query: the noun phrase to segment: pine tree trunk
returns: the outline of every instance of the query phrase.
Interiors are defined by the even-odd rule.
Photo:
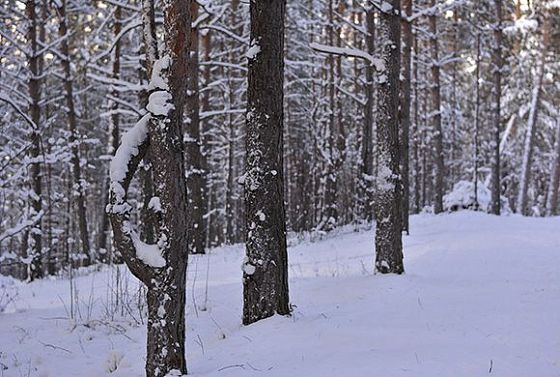
[[[29,169],[31,185],[31,194],[29,195],[30,207],[30,217],[38,216],[43,211],[42,184],[41,149],[40,123],[41,119],[41,98],[42,82],[40,78],[40,67],[42,58],[42,54],[36,54],[39,49],[37,38],[37,28],[39,23],[35,0],[26,0],[26,14],[28,21],[27,40],[31,52],[28,56],[28,64],[30,72],[30,77],[28,83],[28,89],[30,100],[29,109],[30,117],[34,124],[34,128],[31,132],[30,138],[31,142],[31,147],[29,150],[29,156],[31,160]],[[28,278],[32,280],[43,277],[42,258],[42,221],[40,220],[30,229],[31,242],[28,248],[24,252],[23,257],[31,256],[31,263]],[[29,247],[30,252],[26,251]]]
[[[554,216],[558,215],[558,198],[559,194],[560,174],[560,119],[557,119],[556,124],[557,129],[556,136],[556,143],[552,165],[548,196],[547,207],[547,216]]]
[[[251,50],[254,54],[249,55],[246,154],[245,198],[247,233],[246,250],[247,256],[243,266],[244,301],[243,316],[243,324],[250,324],[264,318],[277,314],[285,315],[290,314],[288,290],[288,277],[283,178],[283,69],[285,0],[250,2],[251,36]]]
[[[102,262],[107,263],[113,258],[108,254],[107,243],[109,229],[109,218],[105,209],[109,203],[109,188],[110,180],[108,176],[104,190],[105,204],[102,212],[100,230],[99,230],[97,247]],[[120,119],[118,111],[119,105],[117,101],[111,101],[110,107],[111,111],[109,130],[109,138],[108,153],[113,156],[119,145],[120,125]],[[115,44],[113,52],[112,71],[112,78],[116,80],[120,78],[120,67],[121,43],[119,39]],[[120,34],[122,27],[121,21],[122,11],[120,6],[116,6],[114,14],[114,21],[113,34],[115,38]],[[119,93],[115,88],[112,93],[113,98],[118,98]]]
[[[413,134],[414,136],[413,149],[414,171],[413,175],[414,177],[414,209],[415,213],[420,213],[421,209],[421,165],[420,153],[421,145],[421,133],[419,121],[419,93],[418,82],[419,78],[418,71],[418,39],[414,34],[413,38],[414,48],[414,130]]]
[[[187,210],[189,215],[189,242],[188,249],[190,253],[197,254],[205,254],[206,230],[203,218],[206,211],[206,183],[203,158],[201,151],[200,109],[199,88],[199,54],[198,27],[191,28],[191,42],[192,46],[188,63],[188,89],[187,98],[186,145],[187,198],[188,202]],[[193,20],[198,17],[198,5],[195,0],[191,0],[191,12]]]
[[[335,82],[335,57],[330,53],[327,57],[327,77],[328,82],[327,86],[329,110],[328,121],[328,144],[329,158],[326,162],[325,192],[324,215],[322,221],[322,228],[328,231],[333,229],[338,224],[337,195],[337,182],[338,172],[336,168],[339,156],[338,145],[338,136],[335,113],[336,111],[335,91],[336,93]],[[326,30],[330,47],[334,45],[334,37],[335,31],[333,26],[334,22],[334,17],[333,0],[329,0],[328,13],[328,24]]]
[[[474,186],[474,201],[473,205],[475,210],[479,210],[478,193],[479,158],[479,154],[480,144],[479,140],[480,126],[480,102],[481,98],[480,93],[480,79],[481,41],[480,31],[476,37],[476,63],[475,86],[475,129],[473,142],[474,146],[474,154],[473,158],[474,162],[473,176]]]
[[[372,64],[367,64],[365,70],[365,89],[366,101],[364,117],[362,128],[361,165],[362,168],[360,181],[363,187],[362,197],[363,203],[363,211],[362,218],[370,222],[373,217],[371,179],[373,175],[373,137],[372,133],[374,122],[374,117],[373,113],[375,92],[374,83],[374,77],[375,69]],[[369,10],[366,14],[366,26],[367,34],[365,39],[367,51],[372,57],[375,53],[375,13]]]
[[[78,214],[78,222],[82,251],[84,255],[83,265],[88,266],[92,262],[91,258],[88,227],[86,214],[85,193],[85,189],[81,171],[79,151],[77,136],[77,120],[74,103],[72,75],[70,61],[70,51],[67,38],[63,38],[61,42],[61,51],[65,59],[62,60],[62,64],[64,73],[64,85],[67,110],[67,117],[69,129],[69,138],[72,156],[71,160],[74,185],[72,196],[75,198],[75,204]],[[66,0],[60,0],[58,7],[59,27],[59,35],[62,39],[68,32],[66,10]]]
[[[411,52],[413,41],[411,21],[402,20],[403,40],[403,53],[402,57],[403,75],[403,81],[401,93],[401,103],[400,118],[402,134],[401,151],[401,161],[402,171],[401,171],[403,191],[402,192],[402,229],[409,234],[409,216],[410,198],[409,169],[409,137],[411,120],[410,117],[411,93]],[[403,10],[408,17],[412,15],[413,0],[403,0]]]
[[[162,377],[172,370],[186,374],[185,342],[185,307],[188,219],[187,212],[183,134],[182,128],[186,89],[187,62],[191,27],[190,5],[182,0],[171,0],[164,3],[164,56],[155,63],[150,84],[151,92],[146,114],[123,139],[112,165],[110,218],[113,227],[115,243],[130,271],[148,287],[148,330],[146,368],[146,377]],[[141,243],[130,222],[132,208],[127,201],[128,188],[141,160],[146,156],[149,147],[154,174],[154,193],[159,201],[161,209],[158,213],[157,245],[146,245]],[[122,172],[122,163],[127,161],[126,171]]]
[[[385,72],[381,72],[379,79],[379,97],[377,117],[377,148],[378,162],[376,210],[376,228],[375,243],[376,253],[375,268],[378,273],[395,273],[399,274],[404,272],[402,246],[402,239],[401,186],[399,167],[400,160],[398,123],[399,103],[400,47],[400,23],[399,0],[391,0],[390,3],[393,9],[388,12],[380,12],[379,34],[387,38],[384,42],[381,54],[385,67]]]
[[[528,200],[528,192],[532,162],[533,147],[534,147],[536,131],[536,123],[538,118],[538,114],[542,82],[543,81],[546,56],[548,45],[547,41],[548,35],[548,23],[546,18],[543,33],[543,42],[540,55],[533,89],[530,109],[526,132],[523,156],[520,180],[520,184],[517,201],[517,212],[524,215],[528,214],[527,202]]]
[[[500,151],[501,123],[501,70],[503,65],[502,58],[502,0],[495,0],[496,14],[496,23],[494,31],[494,47],[493,62],[494,99],[493,118],[494,128],[494,159],[492,167],[492,174],[491,201],[490,212],[496,215],[500,215],[501,209],[501,194]]]
[[[435,13],[429,15],[430,37],[430,46],[432,53],[431,73],[432,73],[431,93],[433,110],[432,120],[434,136],[435,170],[434,195],[434,213],[438,214],[443,211],[443,199],[444,183],[443,181],[444,173],[443,134],[441,120],[440,74],[438,44],[437,17]],[[435,8],[436,0],[431,0],[431,6]]]

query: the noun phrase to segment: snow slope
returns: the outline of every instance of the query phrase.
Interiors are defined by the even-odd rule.
[[[264,376],[325,377],[353,376],[475,377],[488,375],[510,377],[560,377],[560,218],[495,217],[479,213],[461,212],[442,216],[424,215],[411,217],[412,235],[405,238],[406,274],[402,276],[373,275],[373,231],[362,232],[342,231],[316,243],[304,242],[290,249],[290,286],[294,312],[291,318],[275,317],[247,327],[241,327],[241,268],[244,248],[236,246],[212,250],[210,256],[192,256],[189,268],[188,309],[188,343],[189,373],[195,376]],[[114,302],[109,298],[116,279],[116,269],[108,269],[76,278],[78,313],[75,320],[69,320],[69,281],[61,279],[8,286],[12,293],[17,290],[17,297],[0,319],[0,376],[82,377],[99,376],[143,376],[145,329],[133,324],[138,312],[106,314]],[[120,275],[119,280],[128,284],[131,302],[137,286],[133,278]]]

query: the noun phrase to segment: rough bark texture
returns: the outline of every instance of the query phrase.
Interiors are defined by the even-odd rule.
[[[283,178],[283,63],[285,0],[269,0],[250,3],[251,35],[251,43],[254,51],[260,50],[249,59],[247,121],[245,198],[247,231],[246,248],[247,256],[243,266],[244,299],[243,324],[249,324],[276,314],[286,315],[290,313],[288,289],[288,279]]]
[[[403,42],[403,53],[402,57],[403,75],[403,79],[401,89],[401,109],[400,113],[401,139],[401,163],[402,169],[401,173],[403,189],[402,194],[402,229],[409,234],[409,209],[410,205],[409,162],[409,138],[411,119],[410,115],[411,95],[411,52],[413,40],[411,21],[402,20]],[[412,0],[403,0],[403,10],[407,17],[412,15]]]
[[[79,151],[77,136],[77,118],[74,103],[73,86],[70,59],[70,51],[67,37],[61,40],[61,51],[65,59],[62,60],[62,64],[64,73],[64,83],[65,97],[67,109],[67,118],[69,130],[69,141],[71,145],[71,151],[72,155],[71,159],[73,180],[74,185],[73,190],[74,205],[78,213],[78,222],[82,251],[84,255],[82,264],[87,267],[91,262],[91,257],[85,199],[85,189],[81,171]],[[59,19],[59,35],[62,39],[68,32],[66,10],[66,0],[60,0],[57,10]]]
[[[394,11],[386,12],[380,12],[379,33],[386,41],[382,48],[381,55],[385,65],[385,72],[380,73],[379,82],[379,94],[377,120],[377,154],[378,160],[377,191],[375,215],[376,223],[375,245],[376,251],[375,270],[381,273],[404,273],[402,246],[401,217],[401,184],[399,170],[399,138],[398,125],[400,57],[400,25],[399,0],[390,1]]]
[[[366,103],[365,107],[364,120],[362,127],[361,166],[362,168],[361,172],[362,176],[360,181],[363,186],[363,218],[369,221],[373,219],[372,200],[371,179],[373,175],[373,137],[372,133],[374,122],[374,117],[373,113],[375,92],[374,85],[374,77],[375,69],[372,64],[367,64],[365,71],[366,86],[365,87]],[[375,16],[373,10],[366,13],[366,22],[367,34],[365,39],[367,51],[370,55],[374,56],[375,52]]]
[[[189,3],[179,0],[164,1],[164,57],[159,61],[162,72],[152,74],[150,98],[165,98],[166,106],[148,106],[149,113],[145,117],[148,123],[148,136],[133,148],[124,145],[125,151],[137,149],[137,154],[129,156],[128,168],[124,180],[111,182],[111,202],[112,208],[110,214],[116,245],[132,273],[148,287],[148,329],[146,371],[147,377],[161,377],[173,370],[186,374],[185,339],[185,299],[187,256],[187,213],[185,171],[183,153],[183,113],[186,94],[186,74],[191,22]],[[125,201],[130,181],[149,148],[154,172],[154,191],[161,204],[157,237],[157,248],[166,263],[162,266],[147,264],[137,256],[138,239],[130,225],[130,205]],[[160,79],[154,80],[156,74]]]
[[[191,40],[192,46],[188,62],[188,84],[186,134],[186,150],[187,194],[188,204],[187,209],[189,216],[189,240],[188,249],[190,253],[197,254],[204,254],[205,250],[206,237],[205,226],[203,218],[206,211],[206,179],[203,157],[201,150],[202,138],[201,140],[200,120],[199,109],[200,111],[199,88],[199,52],[198,29],[196,26],[191,29]],[[198,13],[198,6],[196,0],[191,0],[191,7],[192,18],[196,20]]]
[[[501,194],[500,151],[501,123],[501,70],[503,65],[502,58],[502,43],[503,38],[502,27],[502,0],[495,0],[496,16],[496,24],[494,28],[494,43],[493,62],[494,106],[493,110],[494,142],[494,159],[492,167],[491,202],[490,212],[496,215],[500,215],[501,209],[501,203],[500,198]]]
[[[31,160],[29,169],[31,185],[31,194],[29,197],[31,216],[36,216],[43,211],[42,184],[41,151],[41,138],[40,134],[41,108],[40,104],[41,98],[41,90],[42,82],[40,78],[40,67],[42,58],[42,54],[36,54],[39,49],[37,39],[38,18],[35,0],[27,0],[26,5],[26,15],[28,19],[27,41],[29,45],[31,53],[28,57],[28,62],[30,73],[30,77],[28,83],[28,90],[30,99],[29,110],[30,117],[35,125],[30,134],[31,144],[29,151],[29,156]],[[34,225],[28,234],[26,231],[25,238],[29,233],[31,236],[31,243],[25,249],[23,254],[24,258],[28,256],[28,247],[30,250],[31,263],[28,278],[31,280],[43,277],[42,260],[42,223],[40,219]]]
[[[438,214],[443,211],[443,193],[444,189],[443,184],[444,166],[443,143],[443,136],[441,120],[440,76],[437,23],[437,15],[434,13],[429,16],[430,36],[430,48],[432,52],[432,56],[431,71],[432,75],[431,92],[433,111],[432,119],[433,131],[435,170],[434,195],[434,213]],[[431,6],[435,8],[436,0],[431,0]]]
[[[560,173],[560,119],[557,119],[556,124],[557,129],[556,136],[556,143],[552,165],[548,197],[547,206],[546,210],[548,216],[554,216],[558,215],[558,199],[559,195]]]

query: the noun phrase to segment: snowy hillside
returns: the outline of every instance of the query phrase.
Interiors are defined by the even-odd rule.
[[[292,318],[274,317],[246,327],[240,325],[242,304],[241,265],[243,257],[242,245],[212,250],[210,256],[198,256],[190,258],[187,313],[189,373],[193,376],[266,376],[323,377],[356,376],[472,377],[488,375],[510,377],[560,377],[560,218],[495,217],[478,213],[463,212],[440,216],[424,215],[411,217],[411,236],[404,237],[406,274],[402,276],[373,275],[373,231],[341,232],[314,243],[303,242],[289,250],[290,293],[294,309]],[[128,285],[130,294],[119,294],[119,307],[115,301],[116,269],[107,269],[75,278],[75,304],[71,307],[69,279],[45,280],[23,285],[3,278],[1,293],[16,296],[0,317],[0,376],[82,377],[105,376],[135,377],[144,375],[145,329],[136,304],[137,283],[121,266],[120,287]]]

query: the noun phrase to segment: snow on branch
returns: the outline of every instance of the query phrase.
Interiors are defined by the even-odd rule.
[[[8,103],[15,111],[21,115],[24,119],[34,130],[38,129],[38,127],[28,115],[23,111],[20,108],[14,100],[7,95],[3,93],[0,93],[0,101],[2,101]]]
[[[6,239],[14,236],[18,234],[28,228],[33,226],[39,222],[44,215],[44,211],[42,210],[36,214],[32,217],[21,221],[13,227],[3,232],[5,233],[0,234],[0,242]]]
[[[310,43],[309,47],[316,51],[323,53],[358,58],[366,60],[369,64],[373,65],[377,71],[385,71],[385,65],[382,59],[376,58],[371,55],[365,51],[353,48],[343,47],[330,46],[322,44],[316,43]]]

